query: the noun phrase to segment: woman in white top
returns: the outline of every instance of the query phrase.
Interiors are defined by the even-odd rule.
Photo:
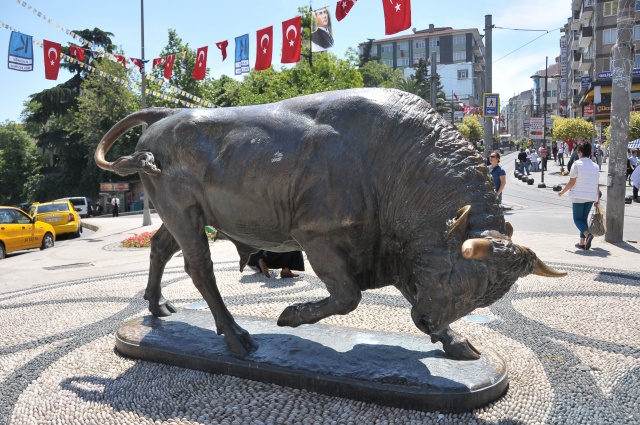
[[[589,159],[592,151],[592,147],[589,141],[577,146],[578,158],[574,163],[569,174],[570,179],[568,184],[557,195],[561,196],[569,190],[572,201],[573,211],[573,220],[580,232],[580,242],[574,246],[580,249],[589,250],[594,236],[588,232],[588,217],[592,206],[599,203],[600,195],[598,186],[599,180],[599,166]]]

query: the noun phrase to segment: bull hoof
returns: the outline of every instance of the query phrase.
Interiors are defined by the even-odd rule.
[[[304,323],[301,319],[300,315],[300,311],[303,305],[304,304],[295,304],[285,308],[279,317],[277,323],[277,325],[282,327],[286,326],[291,327],[295,327],[299,326]]]
[[[443,343],[443,348],[446,354],[451,358],[455,360],[476,360],[480,358],[481,354],[468,340],[463,338],[462,340],[454,340],[447,344]]]
[[[258,347],[257,343],[248,332],[236,324],[235,323],[230,326],[230,329],[224,332],[224,340],[229,350],[233,353],[239,355],[246,355],[256,351]]]
[[[177,310],[170,301],[164,300],[164,302],[154,305],[149,304],[149,311],[156,317],[166,317],[171,315],[177,312]]]

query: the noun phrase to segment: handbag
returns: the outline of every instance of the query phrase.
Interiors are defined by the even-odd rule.
[[[589,223],[588,229],[591,234],[595,236],[603,236],[605,233],[605,213],[602,207],[598,204],[595,208],[591,216]]]

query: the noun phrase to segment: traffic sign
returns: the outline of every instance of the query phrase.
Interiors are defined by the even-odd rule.
[[[483,93],[483,111],[482,115],[486,117],[497,117],[499,114],[499,93]]]

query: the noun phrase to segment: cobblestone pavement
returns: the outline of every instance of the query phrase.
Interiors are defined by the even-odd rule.
[[[142,297],[147,277],[146,271],[71,281],[0,294],[0,319],[3,329],[0,351],[0,422],[15,424],[149,424],[168,423],[191,424],[482,424],[487,423],[640,424],[640,321],[639,317],[640,273],[570,266],[549,262],[551,266],[571,272],[563,279],[548,279],[532,276],[519,280],[504,298],[492,306],[473,312],[496,320],[486,324],[462,320],[451,325],[478,346],[490,346],[507,360],[511,384],[506,395],[489,405],[465,414],[430,413],[391,408],[236,378],[124,358],[114,351],[116,329],[126,320],[148,313]],[[288,304],[326,297],[324,286],[310,270],[297,279],[265,278],[252,272],[238,273],[237,261],[214,262],[218,284],[232,314],[275,319]],[[420,334],[411,321],[409,305],[393,287],[366,292],[359,307],[350,315],[327,318],[322,323],[359,329]],[[180,308],[203,300],[181,267],[168,267],[165,273],[163,294]]]

